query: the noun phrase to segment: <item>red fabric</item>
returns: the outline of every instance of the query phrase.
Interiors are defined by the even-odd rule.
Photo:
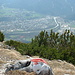
[[[40,58],[34,58],[36,59],[32,59],[30,60],[36,64],[38,64],[38,62],[42,62],[46,64],[48,63],[44,60]]]

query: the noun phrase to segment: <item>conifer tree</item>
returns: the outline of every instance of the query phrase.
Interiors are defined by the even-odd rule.
[[[4,35],[0,30],[0,42],[3,42],[4,40]]]

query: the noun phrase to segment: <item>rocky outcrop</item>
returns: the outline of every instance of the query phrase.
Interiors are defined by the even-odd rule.
[[[25,60],[29,58],[26,56],[22,56],[20,53],[14,50],[9,50],[9,49],[0,48],[0,75],[4,75],[4,72],[5,72],[6,68],[7,65],[9,65],[9,64],[13,64],[14,60],[15,62],[19,60]],[[68,63],[66,61],[62,61],[62,60],[47,60],[47,59],[44,59],[52,69],[52,71],[53,71],[54,75],[65,75],[65,74],[68,74],[68,75],[75,75],[75,66],[72,64],[71,63]],[[14,71],[11,71],[6,74],[9,75],[11,74],[11,75],[27,75],[28,74],[28,75],[37,75],[34,72],[29,73],[25,71],[16,71],[15,69]],[[34,56],[33,58],[39,58],[40,57]],[[26,57],[27,57],[27,58]],[[30,57],[29,57],[30,58]]]
[[[10,71],[16,70],[25,71],[31,73],[29,72],[34,72],[38,75],[53,75],[53,73],[51,67],[49,66],[48,65],[43,59],[39,58],[31,58],[33,59],[21,60],[20,60],[11,65],[12,64],[8,65],[8,66],[6,70],[6,73]]]

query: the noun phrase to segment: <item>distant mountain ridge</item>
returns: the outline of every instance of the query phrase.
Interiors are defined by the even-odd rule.
[[[26,9],[29,10],[34,11],[45,14],[54,15],[52,16],[56,15],[54,16],[67,15],[74,14],[75,12],[75,7],[74,9],[75,5],[74,2],[75,4],[75,0],[13,0],[9,1],[11,0],[7,0],[5,1],[0,1],[1,5],[3,2],[5,5],[6,6],[16,8]]]

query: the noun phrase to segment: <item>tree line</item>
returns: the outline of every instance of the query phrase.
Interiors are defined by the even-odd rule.
[[[7,45],[15,47],[16,50],[20,52],[20,53],[24,55],[28,55],[32,56],[37,55],[41,57],[46,58],[50,60],[57,59],[64,60],[71,63],[75,64],[75,36],[70,30],[66,30],[61,34],[57,33],[59,32],[55,32],[52,30],[49,32],[48,32],[44,30],[45,31],[41,31],[38,35],[33,38],[32,39],[31,43],[24,43],[12,40],[7,41],[5,42]]]

